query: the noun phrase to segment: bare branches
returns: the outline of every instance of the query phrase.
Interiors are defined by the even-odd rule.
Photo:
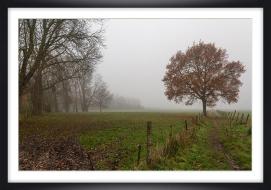
[[[103,45],[103,29],[99,28],[95,30],[89,28],[91,21],[75,19],[21,19],[19,22],[19,56],[20,94],[22,94],[24,90],[38,71],[54,67],[58,64],[63,64],[72,62],[75,64],[90,64],[94,65],[100,61],[102,57],[100,50]]]
[[[63,99],[68,103],[70,94],[69,87],[73,80],[77,80],[88,73],[92,73],[96,65],[101,61],[102,57],[101,49],[104,45],[103,38],[103,30],[102,25],[96,25],[99,23],[94,19],[87,20],[83,19],[21,19],[18,26],[19,28],[19,91],[20,97],[25,94],[36,94],[42,97],[42,93],[52,88],[53,94],[56,103],[57,101],[57,85],[62,84]],[[34,108],[36,103],[40,105],[42,104],[42,98],[37,98],[35,99],[41,102],[32,102]],[[39,93],[35,93],[36,89],[40,89]],[[64,108],[68,112],[68,106]],[[40,113],[42,111],[38,110],[36,111]]]

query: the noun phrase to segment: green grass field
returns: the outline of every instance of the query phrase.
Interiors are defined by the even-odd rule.
[[[104,112],[100,113],[93,112],[89,113],[55,113],[38,116],[34,116],[28,119],[20,120],[19,127],[20,152],[23,155],[20,164],[27,164],[27,169],[46,169],[46,167],[38,167],[40,163],[47,162],[55,162],[51,156],[50,150],[61,144],[60,152],[72,145],[65,146],[58,142],[68,138],[74,138],[76,143],[89,155],[95,170],[230,170],[234,169],[243,170],[247,170],[251,169],[251,135],[249,132],[249,127],[237,124],[229,127],[226,118],[222,117],[218,119],[211,117],[205,118],[196,124],[191,120],[199,113],[181,113],[173,112],[169,113],[155,112]],[[146,125],[147,121],[152,121],[152,152],[153,162],[151,166],[146,166]],[[142,146],[140,162],[137,166],[138,145]],[[70,153],[68,149],[61,158],[69,159],[69,154],[73,154],[77,155],[79,153]],[[185,130],[184,120],[188,120],[188,130]],[[169,153],[165,153],[169,149],[174,149],[173,153]],[[66,164],[73,163],[65,161]],[[81,169],[78,165],[77,169]]]

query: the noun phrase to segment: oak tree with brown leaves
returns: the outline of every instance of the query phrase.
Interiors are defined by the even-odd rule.
[[[170,62],[166,68],[166,73],[162,81],[163,81],[166,89],[165,94],[169,100],[173,100],[177,103],[185,101],[185,105],[190,105],[199,100],[202,102],[203,108],[203,113],[206,117],[206,107],[213,107],[219,99],[223,100],[230,104],[238,101],[239,88],[242,84],[239,78],[245,71],[244,65],[241,64],[240,61],[228,61],[228,56],[226,50],[221,48],[217,48],[214,43],[205,43],[201,41],[199,43],[195,43],[184,52],[178,51],[175,55],[171,57]]]

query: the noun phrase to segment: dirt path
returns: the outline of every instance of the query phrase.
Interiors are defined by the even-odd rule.
[[[217,121],[217,118],[215,118],[211,120],[212,124],[212,128],[209,135],[209,140],[211,144],[216,152],[220,152],[224,155],[225,159],[223,160],[227,161],[228,165],[234,170],[240,170],[240,168],[232,158],[230,154],[226,152],[223,145],[220,141],[219,136],[219,125]]]

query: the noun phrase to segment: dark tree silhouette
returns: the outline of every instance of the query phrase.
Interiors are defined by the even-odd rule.
[[[225,49],[218,48],[212,43],[205,43],[200,41],[199,43],[194,43],[193,46],[188,48],[184,53],[180,51],[170,58],[170,62],[166,68],[166,73],[162,81],[163,81],[166,89],[165,94],[169,100],[173,100],[177,103],[184,101],[186,105],[192,105],[195,101],[200,100],[202,101],[203,109],[203,113],[206,117],[206,106],[213,107],[220,98],[230,104],[238,101],[239,88],[242,84],[239,79],[241,74],[245,72],[244,66],[238,61],[228,61],[228,56]]]
[[[86,73],[87,71],[92,70],[95,66],[102,58],[101,49],[104,46],[103,41],[103,29],[102,24],[98,26],[99,19],[19,19],[19,97],[21,101],[23,95],[28,94],[31,90],[32,114],[41,114],[43,106],[43,91],[52,89],[52,90],[56,96],[56,86],[59,84],[69,83],[66,81],[79,77],[82,72]],[[65,96],[68,103],[68,91],[64,87],[66,94]],[[66,84],[62,87],[69,85],[70,84]],[[68,106],[64,109],[68,110]]]

